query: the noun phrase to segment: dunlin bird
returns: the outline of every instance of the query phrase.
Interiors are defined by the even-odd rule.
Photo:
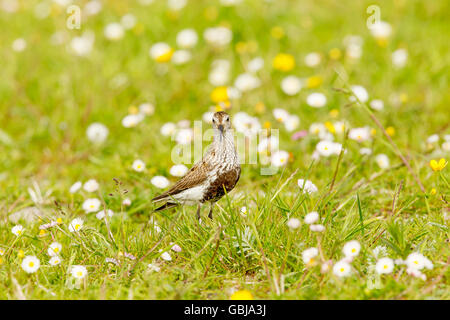
[[[197,212],[197,217],[200,221],[200,212],[201,206],[208,201],[210,204],[209,218],[212,218],[213,204],[234,188],[240,177],[241,169],[234,142],[230,118],[227,113],[222,111],[214,113],[212,123],[214,131],[213,141],[207,150],[201,161],[197,162],[188,172],[187,174],[172,186],[169,190],[151,200],[155,202],[163,201],[167,202],[154,211],[158,211],[173,207],[179,204],[184,205],[198,205]]]

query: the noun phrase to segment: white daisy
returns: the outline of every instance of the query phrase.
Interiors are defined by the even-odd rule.
[[[11,231],[14,235],[19,236],[22,234],[24,229],[22,225],[18,225],[14,226],[11,230]]]
[[[128,30],[133,28],[136,24],[136,17],[132,14],[129,13],[125,15],[121,18],[121,23],[124,29]]]
[[[26,40],[22,38],[18,38],[13,41],[12,46],[13,50],[17,52],[21,52],[25,50],[27,46],[27,44]]]
[[[171,122],[167,122],[169,123],[165,123],[161,128],[160,131],[163,136],[171,136],[176,130],[176,125],[173,123]]]
[[[197,32],[193,29],[184,29],[178,33],[176,37],[176,41],[179,47],[184,48],[190,48],[194,47],[197,43],[198,41],[198,37]]]
[[[303,190],[303,193],[306,193],[311,194],[317,192],[318,192],[318,188],[309,180],[299,179],[297,182],[298,186]]]
[[[287,76],[282,80],[281,84],[281,88],[284,93],[290,96],[296,95],[302,88],[302,83],[300,79],[298,77],[294,76]]]
[[[84,183],[83,188],[85,191],[90,192],[94,192],[98,190],[99,186],[98,182],[94,179],[91,179]]]
[[[105,215],[105,210],[102,210],[97,213],[96,214],[96,218],[100,220],[104,219]],[[108,209],[107,209],[107,211],[106,211],[109,217],[111,217],[115,214],[114,213],[112,210]]]
[[[101,123],[95,122],[90,125],[87,129],[86,134],[88,138],[88,140],[96,144],[100,144],[104,142],[108,136],[109,132],[108,128],[104,125]]]
[[[163,57],[170,54],[171,53],[173,49],[167,43],[163,42],[157,42],[150,48],[149,53],[150,57],[157,61]]]
[[[255,73],[260,70],[264,67],[264,59],[261,57],[257,57],[253,59],[247,64],[247,71],[253,73]]]
[[[143,114],[150,116],[148,115],[153,115],[155,111],[155,107],[152,103],[146,102],[141,104],[140,104],[138,108],[140,113]]]
[[[53,256],[49,259],[49,263],[51,266],[55,266],[60,264],[61,262],[61,258],[58,256]]]
[[[83,220],[79,218],[76,218],[72,220],[68,227],[69,231],[72,232],[77,232],[81,230],[83,226],[84,222]]]
[[[354,140],[358,142],[362,142],[370,140],[371,138],[370,128],[368,127],[363,127],[359,128],[354,128],[350,129],[348,136],[348,138]]]
[[[40,265],[40,260],[35,256],[26,256],[22,261],[21,266],[24,271],[28,273],[33,273],[37,271],[39,269]]]
[[[104,34],[107,39],[114,41],[121,39],[124,35],[124,30],[123,26],[119,23],[111,23],[107,25],[104,30]]]
[[[343,247],[343,252],[346,257],[355,257],[359,254],[361,247],[360,243],[356,240],[354,240],[347,242]]]
[[[173,10],[177,11],[180,10],[186,6],[187,2],[187,0],[168,0],[168,7]]]
[[[210,44],[217,47],[222,46],[224,46],[230,43],[232,39],[232,31],[228,28],[220,26],[218,27],[208,28],[204,31],[203,35],[205,40]]]
[[[71,269],[71,274],[74,278],[78,279],[82,279],[86,277],[88,273],[86,267],[79,265],[73,265]]]
[[[386,39],[390,37],[392,30],[392,28],[390,24],[384,21],[378,21],[378,22],[372,25],[370,29],[370,31],[375,38],[378,39]]]
[[[75,182],[70,188],[69,191],[70,193],[74,193],[78,191],[82,186],[82,182],[80,181]]]
[[[389,168],[390,164],[390,162],[388,156],[385,154],[378,154],[375,158],[375,160],[378,165],[381,169],[385,169]]]
[[[291,229],[296,229],[300,227],[300,220],[296,218],[290,218],[287,222],[288,227]]]
[[[333,267],[333,272],[336,276],[341,277],[346,277],[350,275],[351,273],[351,267],[349,263],[345,261],[341,260],[342,261],[338,261]]]
[[[160,272],[160,267],[154,264],[151,263],[146,266],[152,271],[156,272]]]
[[[327,100],[326,96],[322,93],[315,92],[310,94],[309,94],[306,101],[308,105],[315,108],[319,108],[324,107],[327,101]]]
[[[312,53],[307,54],[304,59],[305,64],[309,67],[315,67],[319,65],[321,61],[321,56],[319,53],[315,52],[310,52]]]
[[[313,224],[319,220],[319,216],[318,212],[314,211],[312,211],[305,216],[304,221],[307,224]]]
[[[138,159],[134,161],[132,165],[132,169],[137,172],[143,172],[145,170],[146,166],[144,162],[142,160]]]
[[[289,112],[284,109],[280,108],[275,108],[273,111],[273,115],[277,121],[282,123],[286,121],[290,115],[289,116]]]
[[[135,127],[144,119],[144,115],[139,113],[140,114],[130,114],[125,116],[122,120],[122,126],[126,128],[130,128]]]
[[[128,198],[126,198],[122,201],[122,205],[126,206],[130,206],[131,204],[131,200]]]
[[[371,108],[375,110],[380,111],[384,108],[384,103],[383,101],[378,99],[375,99],[371,101],[369,105],[370,105]]]
[[[412,252],[414,253],[409,254],[406,260],[406,264],[409,269],[413,269],[420,270],[424,268],[431,269],[433,268],[433,265],[431,261],[423,255],[422,254],[417,252]]]
[[[394,263],[392,259],[388,258],[385,257],[378,260],[375,267],[377,273],[382,274],[388,274],[392,272],[394,268]]]
[[[82,205],[83,210],[87,213],[95,212],[98,211],[101,205],[101,201],[99,199],[95,198],[89,198],[84,201]]]
[[[166,177],[162,176],[156,176],[151,179],[151,183],[156,187],[162,189],[164,189],[168,187],[169,185],[169,181]]]
[[[188,171],[189,170],[185,165],[181,164],[179,164],[172,166],[170,169],[170,173],[172,176],[181,177],[185,175]]]
[[[62,247],[62,245],[61,244],[57,242],[54,242],[50,244],[48,249],[47,252],[50,257],[56,256],[60,254]]]
[[[314,258],[318,255],[319,252],[317,248],[313,247],[306,249],[302,252],[302,257],[304,264],[308,266],[312,266],[316,264],[316,262]]]
[[[260,86],[261,82],[260,79],[253,75],[249,73],[243,73],[238,76],[235,80],[234,85],[236,88],[242,92],[245,92],[250,91]]]
[[[185,50],[178,50],[174,52],[171,61],[176,65],[181,65],[186,63],[190,61],[192,57],[192,55],[189,51]]]
[[[362,86],[360,85],[352,85],[351,87],[352,93],[353,91],[354,97],[353,95],[349,97],[349,100],[355,102],[357,97],[357,99],[363,103],[368,101],[369,97],[367,90]]]
[[[296,115],[289,115],[287,119],[284,121],[285,129],[290,132],[291,132],[298,128],[300,121],[299,117]]]
[[[272,165],[276,167],[280,167],[283,166],[287,164],[289,159],[289,153],[285,151],[281,150],[279,151],[277,151],[271,155],[271,161]]]
[[[398,49],[392,53],[392,64],[397,68],[401,68],[405,66],[407,62],[408,58],[408,51],[405,49]]]
[[[325,228],[322,224],[311,224],[310,226],[310,230],[314,232],[322,232],[326,229]]]
[[[172,258],[168,252],[163,252],[160,257],[164,260],[167,261],[171,261],[172,259]]]

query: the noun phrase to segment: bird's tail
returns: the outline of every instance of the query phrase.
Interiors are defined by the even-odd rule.
[[[178,205],[175,203],[168,202],[163,205],[155,209],[153,212],[161,211],[167,209],[172,208]]]

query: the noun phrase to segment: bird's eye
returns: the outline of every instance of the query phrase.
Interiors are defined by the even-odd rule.
[[[229,118],[227,118],[226,121],[229,121]]]
[[[215,119],[213,119],[212,122],[215,123]]]

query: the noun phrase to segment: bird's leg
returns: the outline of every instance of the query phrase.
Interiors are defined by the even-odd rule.
[[[199,202],[197,210],[197,218],[200,223],[201,216],[200,218],[200,213],[201,205]]]
[[[211,220],[213,219],[212,210],[213,212],[214,202],[211,202],[210,209],[208,216]]]

